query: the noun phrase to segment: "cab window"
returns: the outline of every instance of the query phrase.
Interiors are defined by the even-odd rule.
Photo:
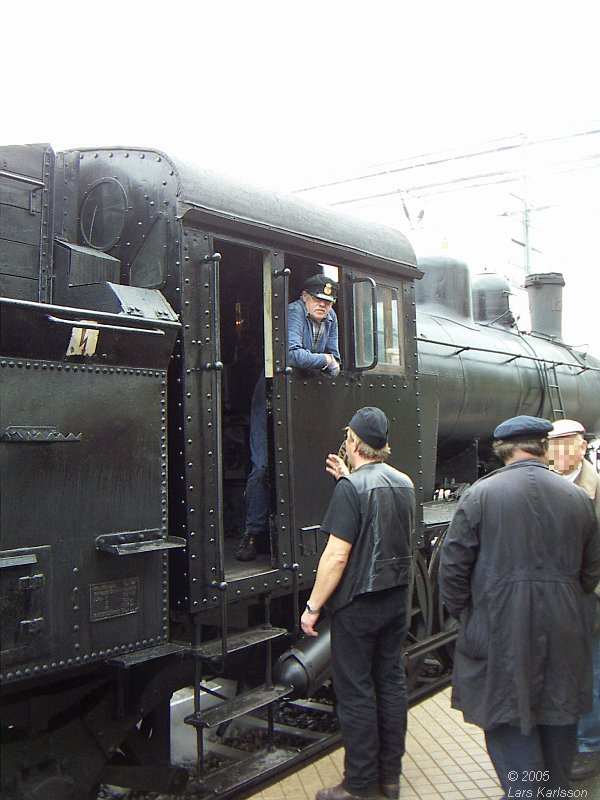
[[[372,284],[362,280],[354,285],[354,295],[355,366],[359,369],[368,369],[373,362],[375,349],[374,340],[377,336],[377,369],[385,371],[396,372],[404,370],[405,348],[403,325],[402,291],[399,287],[377,283],[373,289]],[[375,300],[375,316],[373,310],[373,296]],[[373,330],[374,315],[377,329]]]

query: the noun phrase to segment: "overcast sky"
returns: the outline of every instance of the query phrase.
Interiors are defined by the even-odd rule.
[[[111,144],[152,146],[211,168],[275,188],[290,189],[346,174],[362,167],[441,149],[522,133],[535,137],[545,132],[600,119],[598,51],[600,4],[593,0],[565,3],[537,0],[411,2],[334,0],[174,2],[161,4],[107,0],[101,3],[13,3],[2,11],[2,118],[0,144],[47,141],[57,148]],[[595,251],[588,262],[598,274],[600,264]]]

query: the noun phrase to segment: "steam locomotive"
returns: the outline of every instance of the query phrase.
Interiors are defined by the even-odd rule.
[[[274,712],[282,698],[311,696],[328,677],[328,632],[312,642],[296,638],[300,609],[309,594],[322,546],[319,525],[333,489],[323,459],[343,441],[343,428],[358,407],[377,404],[391,420],[392,462],[415,481],[420,510],[414,541],[413,601],[406,664],[413,698],[433,687],[423,675],[436,661],[438,685],[447,680],[453,635],[436,592],[437,554],[460,488],[494,466],[489,435],[499,420],[519,413],[580,419],[590,434],[600,434],[600,361],[563,343],[559,318],[561,275],[529,276],[533,332],[522,334],[510,314],[508,284],[497,276],[481,275],[471,287],[468,265],[447,257],[417,258],[402,233],[213,174],[151,150],[119,147],[56,152],[48,145],[0,147],[0,376],[2,669],[2,799],[93,797],[99,782],[174,792],[185,784],[185,775],[170,763],[170,700],[175,691],[193,686],[194,708],[185,720],[197,734],[200,795],[225,798],[299,755],[273,745]],[[287,309],[308,276],[324,270],[339,281],[338,315],[343,366],[337,379],[290,369],[287,358]],[[270,550],[249,564],[236,561],[233,552],[243,530],[251,395],[258,375],[266,375],[269,443]],[[264,708],[267,748],[232,771],[205,772],[207,732]],[[234,680],[237,694],[225,699],[215,687],[216,677]]]

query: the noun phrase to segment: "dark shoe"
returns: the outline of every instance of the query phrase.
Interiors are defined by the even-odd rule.
[[[333,787],[320,790],[316,795],[316,800],[376,800],[375,795],[363,796],[356,795],[349,793],[341,784]]]
[[[600,771],[600,753],[590,753],[578,752],[573,761],[571,772],[571,779],[575,781],[588,779],[597,775]]]
[[[248,562],[256,559],[257,552],[256,545],[256,537],[245,532],[236,550],[235,556],[237,560],[244,562]]]
[[[384,798],[390,798],[393,800],[397,800],[400,796],[400,787],[398,782],[393,784],[380,784],[380,791]]]

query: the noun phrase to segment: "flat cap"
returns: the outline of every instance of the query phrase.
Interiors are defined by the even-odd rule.
[[[545,438],[553,428],[552,423],[546,419],[542,418],[525,415],[520,415],[515,417],[505,420],[496,427],[493,434],[494,439],[533,438]]]
[[[338,283],[332,279],[323,274],[317,274],[307,279],[304,284],[303,290],[314,296],[324,300],[327,300],[332,302],[336,300],[338,291]]]
[[[387,440],[389,427],[389,421],[383,412],[378,407],[363,407],[356,412],[348,424],[348,427],[364,442],[371,447],[376,450],[383,448],[387,444]]]
[[[548,435],[549,439],[567,436],[576,435],[578,434],[582,436],[585,434],[585,429],[583,425],[575,420],[567,419],[562,419],[554,422],[552,430]]]

